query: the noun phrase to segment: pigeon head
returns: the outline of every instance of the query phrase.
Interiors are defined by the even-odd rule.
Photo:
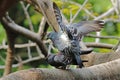
[[[52,32],[47,35],[47,39],[55,39],[57,35],[57,33],[56,32]]]

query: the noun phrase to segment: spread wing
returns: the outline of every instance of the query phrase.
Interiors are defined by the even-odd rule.
[[[70,26],[66,26],[63,21],[62,18],[60,11],[60,10],[56,4],[57,3],[53,3],[53,7],[56,18],[57,21],[61,30],[61,31],[65,31],[69,38],[71,39],[78,38],[80,40],[82,36],[83,35],[84,35],[90,32],[99,31],[103,28],[104,24],[104,21],[82,21],[78,23],[74,23],[69,25]]]
[[[66,26],[65,25],[62,20],[62,18],[60,10],[56,4],[56,3],[53,2],[53,7],[56,18],[57,21],[62,31],[65,31]]]
[[[72,36],[80,39],[82,36],[83,35],[84,35],[91,32],[99,31],[103,28],[104,24],[104,21],[80,21],[82,22],[72,24],[68,26],[69,32],[69,34],[70,32]]]
[[[57,3],[53,3],[54,12],[56,17],[56,19],[61,29],[61,31],[65,32],[70,39],[73,39],[73,37],[70,32],[66,25],[64,23],[62,19],[61,13],[60,10],[56,4]]]

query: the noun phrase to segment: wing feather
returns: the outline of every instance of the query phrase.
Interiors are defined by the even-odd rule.
[[[56,18],[56,19],[62,31],[65,31],[66,26],[65,25],[62,20],[62,18],[60,10],[55,2],[54,1],[53,6],[54,11]]]
[[[69,31],[72,35],[73,37],[80,38],[84,35],[91,32],[99,31],[103,28],[104,24],[104,21],[83,21],[81,22],[72,24],[68,26]]]

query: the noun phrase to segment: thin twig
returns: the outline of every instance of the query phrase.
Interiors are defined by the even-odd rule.
[[[96,38],[107,39],[115,39],[119,40],[120,38],[120,37],[112,36],[98,36],[90,34],[88,34],[84,36]]]
[[[90,42],[92,43],[86,43],[84,44],[88,47],[101,48],[111,49],[115,46],[111,44],[100,43],[96,43],[92,42],[94,43]]]
[[[120,4],[118,0],[111,0],[111,2],[114,8],[116,13],[119,17],[120,19],[120,14],[118,8],[119,3]]]
[[[88,10],[84,7],[82,9],[89,15],[93,18],[96,18],[96,16],[95,16]],[[80,7],[81,7],[83,6],[78,3],[72,1],[68,1],[69,3],[74,4]]]
[[[0,54],[0,58],[4,63],[5,61],[5,60]]]
[[[83,8],[88,1],[89,0],[85,0],[83,4],[73,17],[70,23],[72,23],[78,15],[79,13]]]
[[[118,42],[115,46],[116,47],[114,47],[111,49],[117,52],[120,51],[120,38]]]
[[[28,54],[28,58],[32,59],[30,58],[32,58],[31,52],[31,49],[29,45],[27,48]],[[29,40],[28,43],[31,43]]]
[[[48,55],[51,54],[52,44],[51,42],[49,45],[48,51]]]
[[[19,54],[14,57],[18,62],[18,66],[19,64],[18,69],[18,70],[22,70],[23,69],[23,65],[21,56]]]
[[[30,62],[33,61],[39,60],[43,58],[44,57],[36,56],[38,57],[34,57],[30,59],[25,59],[27,60],[22,61],[22,64],[25,64]],[[13,64],[12,67],[18,67],[19,66],[19,62],[18,64]],[[0,69],[4,69],[6,67],[1,65],[0,68]]]
[[[27,10],[29,6],[25,7],[24,3],[21,1],[20,2],[24,11],[26,17],[28,21],[29,25],[31,31],[34,31],[33,25],[28,12]],[[29,4],[28,3],[28,5],[29,5]]]
[[[25,44],[17,44],[16,43],[15,48],[24,48],[29,47],[27,46],[33,47],[37,46],[36,43],[29,43],[31,44],[27,43]],[[2,47],[2,45],[0,49],[7,49],[8,46],[6,44],[6,47]],[[99,35],[99,38],[107,39],[107,37],[100,37]],[[87,44],[87,42],[84,43]],[[89,43],[91,43],[90,41]],[[108,39],[109,39],[109,38],[108,37]],[[100,44],[101,44],[101,43],[100,42]],[[109,45],[109,44],[108,43],[108,45]]]
[[[43,31],[46,21],[45,17],[42,17],[41,22],[39,26],[38,34],[40,35],[44,32]]]
[[[107,11],[99,16],[93,19],[95,20],[99,20],[107,16],[108,16],[114,12],[114,8],[113,7],[111,8]]]
[[[14,32],[17,32],[17,34],[20,34],[31,40],[36,42],[40,48],[42,53],[43,53],[44,56],[47,56],[47,52],[48,52],[46,47],[44,43],[43,42],[42,40],[41,42],[40,36],[34,32],[31,31],[22,27],[22,26],[17,25],[11,18],[10,20],[10,16],[8,19],[8,15],[7,17],[5,17],[1,20],[9,27],[6,27],[10,29]]]

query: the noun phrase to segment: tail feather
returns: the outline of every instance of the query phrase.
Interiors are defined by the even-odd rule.
[[[76,62],[77,62],[77,66],[78,64],[81,69],[83,66],[84,66],[82,61],[80,57],[80,55],[78,55],[74,54]]]
[[[83,55],[91,53],[93,50],[93,48],[89,48],[85,50],[81,50],[80,55]]]

